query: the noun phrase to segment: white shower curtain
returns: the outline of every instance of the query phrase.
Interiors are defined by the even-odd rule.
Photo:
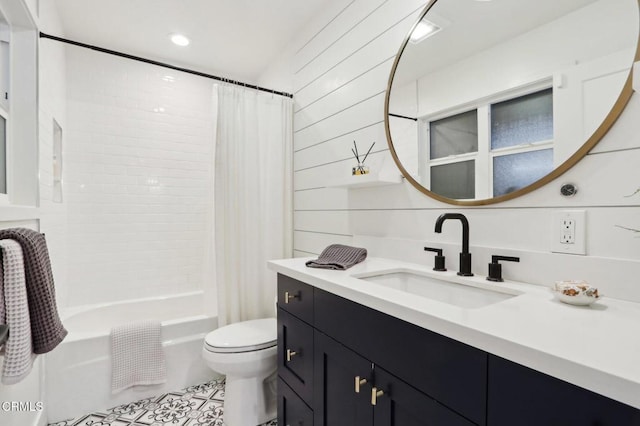
[[[215,241],[215,271],[218,294],[218,312],[220,325],[246,320],[274,316],[274,299],[276,292],[276,274],[267,269],[267,260],[292,256],[292,102],[289,98],[230,85],[214,85],[213,106],[217,105],[217,125],[215,149],[214,205]]]

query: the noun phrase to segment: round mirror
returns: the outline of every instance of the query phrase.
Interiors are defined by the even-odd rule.
[[[583,157],[603,137],[624,108],[631,95],[631,68],[638,57],[639,11],[637,0],[431,0],[403,43],[392,68],[385,103],[385,125],[391,153],[402,173],[415,187],[433,198],[456,205],[479,205],[508,200],[533,190],[558,177]]]

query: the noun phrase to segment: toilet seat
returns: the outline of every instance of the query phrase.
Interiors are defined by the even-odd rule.
[[[277,325],[275,317],[265,319],[253,320],[236,323],[219,328],[207,334],[205,338],[205,350],[216,353],[237,353],[258,351],[264,349],[276,346],[277,342]]]

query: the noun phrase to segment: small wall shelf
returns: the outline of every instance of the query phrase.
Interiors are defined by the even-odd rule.
[[[354,189],[388,185],[401,183],[403,178],[401,175],[371,173],[366,175],[358,175],[337,179],[330,182],[326,185],[328,187]]]

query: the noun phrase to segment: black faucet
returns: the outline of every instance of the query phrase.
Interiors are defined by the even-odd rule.
[[[460,269],[457,274],[461,276],[473,276],[471,269],[471,254],[469,251],[469,224],[467,219],[463,214],[457,213],[446,213],[439,216],[435,225],[435,233],[442,233],[442,225],[445,220],[450,219],[457,219],[461,221],[463,233],[462,234],[462,251],[460,254]]]

